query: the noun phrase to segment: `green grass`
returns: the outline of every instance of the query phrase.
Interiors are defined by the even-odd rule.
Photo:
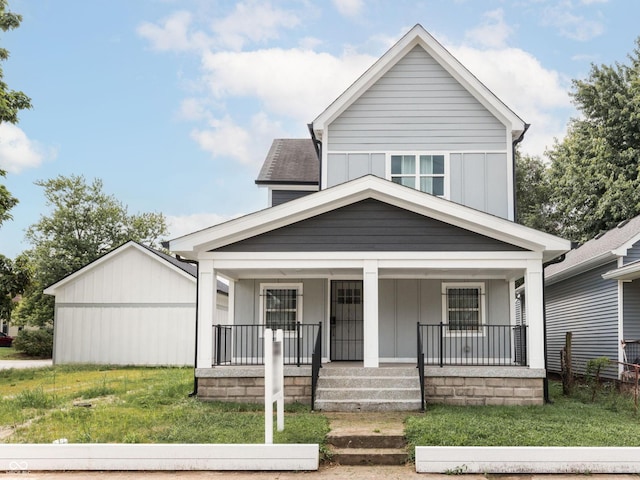
[[[419,445],[424,446],[640,446],[640,417],[635,411],[632,397],[620,394],[613,388],[604,388],[594,403],[590,401],[591,393],[587,387],[579,388],[574,396],[568,398],[561,396],[561,386],[551,381],[552,404],[539,406],[519,407],[482,406],[478,407],[428,406],[424,416],[406,418],[406,435],[411,446]]]
[[[10,360],[28,358],[30,358],[19,352],[13,347],[0,347],[0,360]]]
[[[10,443],[49,443],[62,437],[74,443],[264,443],[264,405],[256,405],[201,402],[188,396],[193,387],[193,370],[184,368],[112,368],[89,366],[75,366],[40,369],[0,371],[0,430],[12,429],[12,433],[0,441]],[[310,412],[306,405],[286,405],[284,432],[274,432],[274,443],[323,443],[329,429],[328,422],[324,416]]]

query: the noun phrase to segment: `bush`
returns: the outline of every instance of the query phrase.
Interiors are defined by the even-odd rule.
[[[33,357],[50,358],[52,357],[53,344],[53,329],[39,329],[37,330],[21,330],[13,343],[15,349]]]

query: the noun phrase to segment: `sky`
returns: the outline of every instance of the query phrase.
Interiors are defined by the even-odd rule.
[[[51,211],[35,181],[73,175],[102,180],[104,190],[127,206],[129,213],[160,212],[167,216],[171,239],[267,206],[267,192],[253,183],[274,138],[308,138],[307,125],[414,25],[420,23],[508,106],[531,126],[521,146],[524,153],[543,156],[545,149],[564,136],[569,119],[578,115],[570,100],[571,80],[587,78],[592,64],[625,63],[639,35],[640,2],[634,0],[290,0],[9,0],[9,10],[24,15],[20,28],[0,34],[0,44],[12,54],[2,66],[7,85],[32,97],[33,109],[21,112],[19,125],[0,124],[0,167],[8,172],[1,181],[20,202],[11,212],[14,217],[0,226],[0,254],[13,258],[31,245],[24,241],[24,230]]]

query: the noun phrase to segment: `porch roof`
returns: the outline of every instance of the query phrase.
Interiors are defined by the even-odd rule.
[[[241,260],[252,260],[252,266],[258,261],[268,263],[279,262],[283,267],[288,263],[293,268],[301,269],[303,260],[306,271],[315,269],[308,253],[284,252],[280,255],[276,252],[245,252],[239,253],[210,251],[370,198],[518,247],[526,251],[518,252],[384,252],[314,252],[312,257],[321,263],[316,266],[322,270],[359,268],[360,263],[353,263],[354,260],[373,259],[389,262],[389,268],[408,268],[415,271],[416,262],[421,261],[432,268],[451,268],[452,262],[473,260],[490,262],[541,258],[545,262],[571,249],[569,241],[512,222],[438,197],[373,176],[368,175],[274,207],[256,212],[170,241],[170,250],[184,257],[192,259],[214,258],[221,261],[233,259],[239,267]],[[512,262],[504,268],[514,267]],[[462,262],[459,267],[465,268]]]

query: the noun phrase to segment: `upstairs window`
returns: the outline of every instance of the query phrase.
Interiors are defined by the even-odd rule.
[[[403,154],[401,155],[391,155],[391,180],[396,183],[420,190],[438,196],[445,196],[445,154]]]

